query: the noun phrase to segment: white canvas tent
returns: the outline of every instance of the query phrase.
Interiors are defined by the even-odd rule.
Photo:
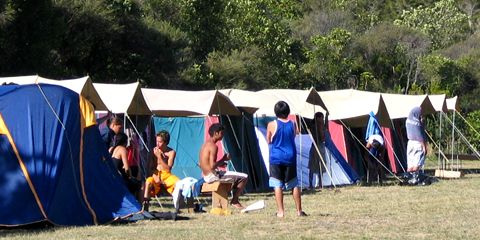
[[[138,82],[127,84],[108,84],[94,83],[94,87],[98,92],[100,96],[105,103],[109,111],[116,114],[141,115],[151,115],[151,112],[147,105]]]
[[[224,90],[219,90],[220,92],[228,97],[236,107],[248,113],[253,114],[258,110],[258,107],[254,107],[255,103],[263,101],[263,100],[260,95],[255,92],[246,90],[232,89],[222,89]]]
[[[312,118],[316,112],[326,112],[326,108],[324,103],[314,88],[307,90],[277,89],[269,89],[255,92],[240,90],[223,90],[237,107],[245,109],[259,109],[254,113],[257,117],[256,121],[258,125],[255,129],[262,157],[268,172],[269,164],[269,157],[268,146],[264,134],[265,128],[264,124],[265,120],[269,121],[275,116],[274,111],[274,107],[277,102],[281,100],[289,104],[291,114],[300,116],[300,121],[304,122],[303,117]],[[331,144],[326,148],[326,154],[322,166],[327,169],[322,177],[323,181],[322,186],[333,186],[354,183],[357,179],[355,174],[344,160],[342,161],[340,154],[336,154],[337,150],[333,149],[335,145]],[[309,153],[313,138],[308,134],[301,134],[296,137],[297,153],[297,172],[300,183],[302,187],[308,186],[308,169],[307,165],[309,156]],[[313,182],[318,184],[318,180]]]
[[[407,118],[411,110],[415,107],[421,107],[423,115],[427,115],[436,112],[436,110],[432,103],[430,99],[427,95],[409,95],[395,94],[381,93],[390,116],[392,120],[393,119]],[[436,105],[440,110],[443,107],[440,101],[436,101]]]
[[[453,111],[457,111],[457,113],[460,109],[458,103],[458,96],[457,96],[450,98],[446,99],[446,101],[447,109]]]
[[[241,113],[230,100],[228,97],[216,90],[200,91],[190,91],[142,88],[141,90],[152,113],[158,116],[170,117],[191,116],[199,115],[203,116],[210,115],[241,115]]]
[[[351,89],[347,89],[343,90],[323,91],[318,92],[321,98],[329,111],[329,120],[340,120],[348,126],[355,127],[362,127],[366,126],[368,121],[370,112],[374,113],[380,125],[387,127],[391,126],[389,112],[388,112],[383,98],[381,94],[372,92],[362,91]]]
[[[250,105],[259,108],[256,112],[257,115],[274,116],[274,106],[278,101],[282,100],[289,104],[291,114],[299,115],[308,118],[312,118],[316,112],[322,112],[324,113],[328,110],[324,102],[318,93],[314,88],[307,90],[279,89],[268,89],[255,92],[255,97],[250,98]]]
[[[446,102],[446,95],[444,94],[439,94],[437,95],[428,95],[428,99],[429,99],[433,107],[435,112],[447,112],[448,110]],[[422,111],[423,113],[423,109],[422,107]],[[427,112],[426,114],[428,114]]]
[[[146,151],[149,151],[148,147],[137,128],[136,124],[132,120],[129,115],[144,116],[150,116],[151,112],[148,107],[144,98],[141,91],[140,84],[137,82],[134,83],[126,84],[108,84],[94,83],[95,88],[106,105],[108,110],[112,113],[117,114],[124,114],[124,122],[128,120],[145,148]],[[124,123],[124,130],[126,131],[127,126]],[[145,168],[143,171],[145,172]]]
[[[35,84],[38,77],[38,75],[26,75],[28,76],[24,76],[6,77],[1,77],[0,80],[0,84],[6,84],[13,83],[22,85],[29,84]]]

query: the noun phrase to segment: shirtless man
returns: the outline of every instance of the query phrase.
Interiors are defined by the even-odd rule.
[[[174,164],[176,153],[172,148],[168,147],[169,142],[170,138],[170,135],[167,131],[163,130],[156,135],[156,146],[153,150],[153,154],[156,159],[156,168],[153,172],[151,177],[147,178],[144,189],[144,206],[147,205],[148,210],[148,203],[152,193],[155,195],[159,193],[161,187],[164,187],[169,194],[173,193],[175,185],[179,180],[179,178],[171,173],[171,170]],[[155,187],[155,191],[151,191],[153,187]]]
[[[202,171],[202,175],[206,183],[209,183],[224,179],[230,179],[234,180],[233,189],[235,190],[231,202],[232,206],[238,209],[242,209],[243,207],[239,201],[239,197],[246,185],[248,179],[248,175],[244,173],[234,172],[226,170],[227,161],[231,159],[229,154],[225,154],[222,158],[217,160],[218,147],[216,143],[222,140],[224,135],[224,129],[222,125],[218,123],[210,125],[209,132],[210,137],[202,146],[200,152],[200,157],[199,164]]]
[[[170,134],[167,131],[163,130],[159,132],[158,132],[156,136],[156,147],[154,147],[153,152],[154,155],[157,160],[156,162],[157,164],[157,170],[162,171],[170,172],[173,166],[175,160],[176,152],[172,148],[168,147],[169,142],[170,138]]]

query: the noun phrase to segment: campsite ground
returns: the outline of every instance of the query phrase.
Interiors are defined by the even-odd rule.
[[[285,219],[279,219],[274,216],[276,208],[272,193],[256,194],[247,194],[241,199],[246,205],[262,199],[266,199],[267,207],[260,211],[244,214],[237,212],[230,216],[214,216],[207,214],[181,214],[191,219],[179,221],[164,221],[154,220],[127,224],[83,227],[60,227],[41,229],[0,229],[0,238],[19,239],[130,239],[281,239],[452,239],[478,239],[480,230],[480,174],[466,174],[463,178],[454,180],[442,180],[429,186],[401,186],[395,183],[385,186],[351,186],[338,188],[338,191],[331,189],[303,194],[303,208],[311,216],[299,218],[295,216],[294,206],[291,195],[287,195],[285,201],[287,213]],[[167,210],[172,210],[167,197],[160,199]],[[474,167],[478,166],[478,161],[467,165]],[[162,211],[155,203],[154,210]]]

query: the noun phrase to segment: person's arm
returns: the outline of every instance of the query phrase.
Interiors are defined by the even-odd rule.
[[[425,154],[425,158],[427,154],[427,144],[424,140],[422,143],[422,147]]]
[[[294,135],[298,135],[300,133],[300,129],[297,121],[290,120],[293,121],[294,126],[295,130]]]
[[[154,148],[154,154],[157,159],[157,165],[160,165],[161,169],[165,171],[169,171],[170,172],[173,166],[176,154],[176,153],[172,148],[170,151],[166,152],[160,151],[162,150],[156,147],[157,148]],[[162,160],[166,158],[167,158],[167,162],[166,163]]]
[[[324,125],[325,124],[321,123],[319,128],[319,132],[320,140],[321,142],[325,142],[325,134],[324,129],[325,131]]]
[[[271,121],[269,124],[268,122],[266,136],[267,144],[270,144],[272,141],[273,134],[275,131],[276,126],[276,122],[275,121]]]
[[[150,199],[150,195],[149,197],[150,192],[150,188],[153,186],[151,182],[150,181],[146,181],[145,183],[144,196],[144,200],[146,200]]]
[[[229,154],[227,153],[225,153],[223,157],[219,160],[215,162],[214,169],[216,169],[221,166],[225,166],[227,161],[231,160],[231,158]]]
[[[121,147],[123,148],[119,149],[120,156],[123,164],[123,168],[125,172],[126,172],[128,176],[131,176],[130,167],[129,169],[128,160],[128,156],[127,151],[125,147]]]
[[[169,151],[167,163],[168,167],[168,168],[170,171],[173,167],[176,155],[176,152],[172,149]]]
[[[217,164],[216,158],[218,151],[218,149],[214,144],[212,148],[212,146],[209,146],[208,159],[209,166],[211,171],[214,172],[216,170]]]
[[[146,171],[147,171],[145,175],[147,176],[151,176],[154,169],[157,169],[157,160],[155,155],[152,149],[147,155],[147,165],[146,163],[147,168]]]

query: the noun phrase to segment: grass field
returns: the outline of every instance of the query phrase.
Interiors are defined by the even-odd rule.
[[[286,217],[282,220],[274,216],[276,209],[272,193],[258,194],[247,194],[241,198],[245,205],[261,199],[266,200],[267,207],[260,211],[244,214],[237,212],[230,216],[216,216],[208,214],[181,214],[190,220],[170,221],[150,220],[127,224],[84,227],[53,227],[41,229],[0,229],[0,238],[17,239],[139,239],[310,239],[480,239],[480,174],[466,174],[463,178],[454,180],[442,180],[429,186],[401,186],[395,183],[385,186],[351,186],[338,188],[339,191],[328,189],[311,193],[305,193],[302,197],[304,209],[310,216],[306,217],[296,217],[293,201],[291,195],[285,195]],[[161,198],[166,211],[172,210],[169,199]],[[153,210],[161,210],[157,205],[153,203]]]

